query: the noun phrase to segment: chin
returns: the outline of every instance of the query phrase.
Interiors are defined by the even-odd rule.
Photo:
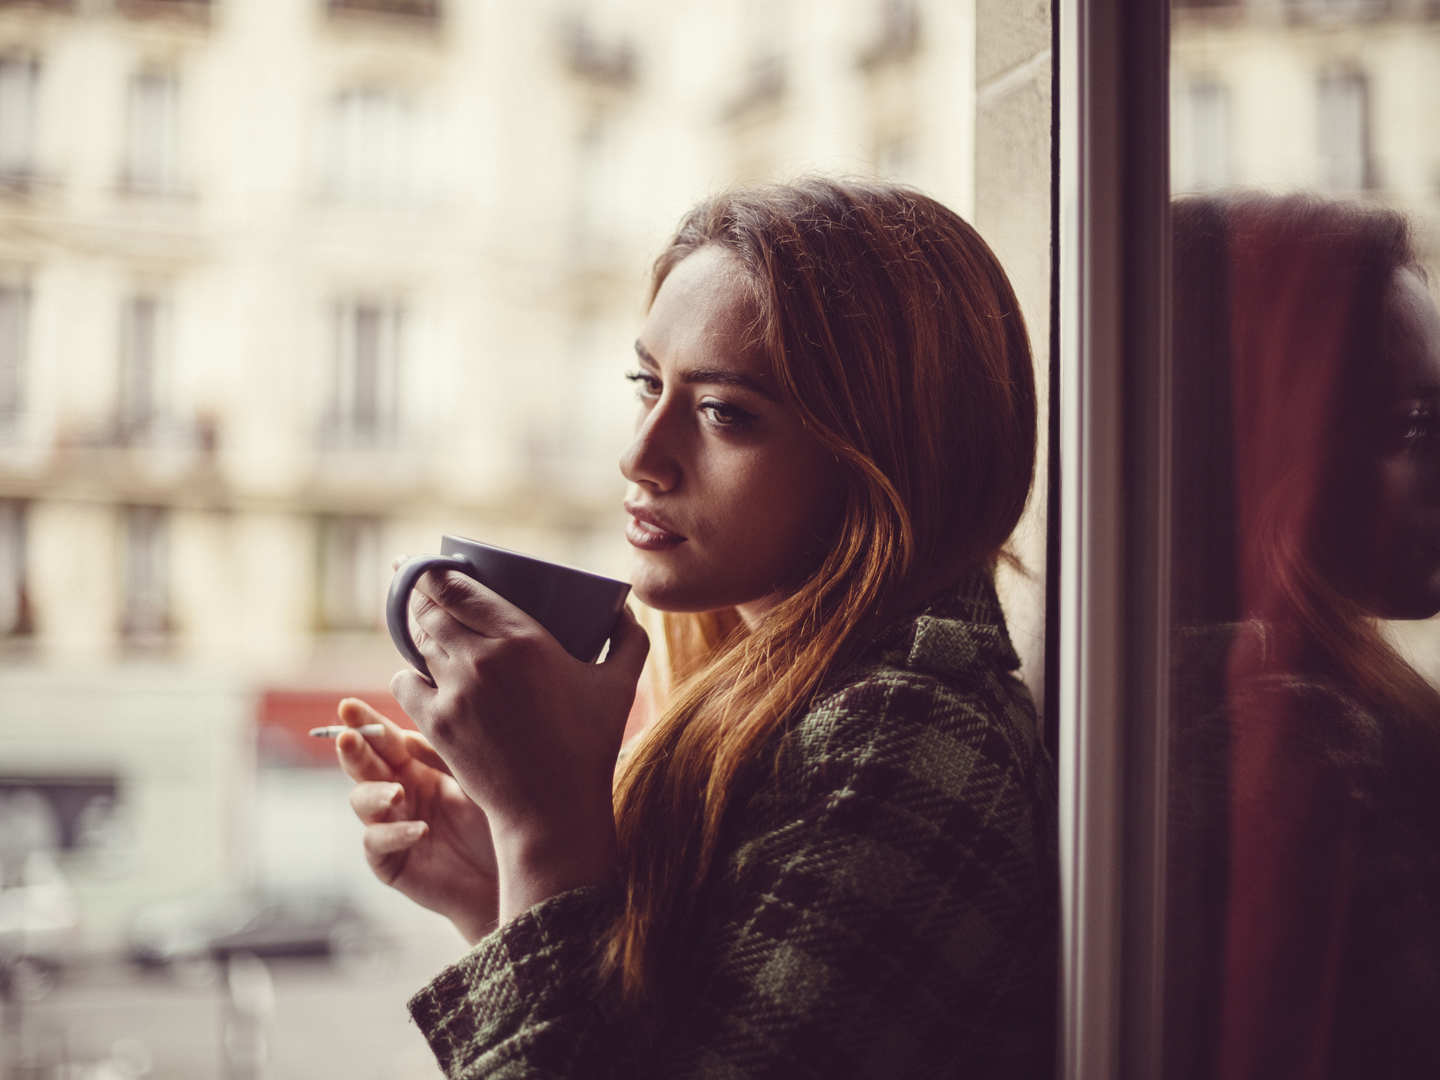
[[[742,602],[728,593],[720,595],[714,589],[683,580],[677,575],[665,572],[652,564],[648,564],[643,556],[637,558],[630,577],[634,597],[653,610],[671,613],[698,613],[733,607]]]
[[[712,611],[718,608],[732,606],[724,603],[712,603],[681,590],[645,587],[638,583],[632,585],[632,594],[643,604],[655,611],[678,614]]]
[[[1409,589],[1392,589],[1390,594],[1378,605],[1380,618],[1399,621],[1418,621],[1430,619],[1440,613],[1440,574],[1430,578],[1419,585],[1412,584]]]
[[[652,610],[675,613],[690,612],[704,609],[693,606],[690,602],[690,591],[682,583],[666,579],[666,575],[649,572],[651,569],[638,560],[631,576],[633,596]]]

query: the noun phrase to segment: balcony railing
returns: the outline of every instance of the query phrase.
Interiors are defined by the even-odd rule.
[[[200,23],[208,23],[212,7],[211,0],[113,0],[115,9],[125,15],[141,19],[162,18],[177,19]]]
[[[333,15],[357,14],[390,17],[419,22],[437,22],[440,17],[441,0],[327,0],[328,11]]]
[[[0,0],[0,10],[24,8],[65,12],[75,10],[75,0]]]

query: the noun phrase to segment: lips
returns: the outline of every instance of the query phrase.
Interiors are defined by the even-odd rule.
[[[632,519],[626,526],[626,538],[631,545],[642,550],[653,551],[668,550],[686,542],[687,538],[674,531],[651,511],[627,501],[623,506]]]

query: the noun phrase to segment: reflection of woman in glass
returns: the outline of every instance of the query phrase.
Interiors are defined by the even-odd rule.
[[[929,199],[891,187],[814,181],[725,195],[694,210],[656,267],[653,300],[637,345],[640,412],[635,441],[623,456],[636,594],[667,614],[668,656],[679,680],[666,709],[612,780],[622,731],[646,651],[644,634],[626,615],[604,664],[581,666],[523,615],[463,576],[422,581],[417,636],[439,689],[406,671],[393,689],[435,747],[392,728],[371,747],[350,734],[339,745],[377,874],[450,918],[479,946],[417,996],[411,1008],[450,1075],[1042,1076],[1053,1069],[1055,884],[1051,774],[992,586],[993,569],[1025,503],[1033,469],[1035,405],[1029,349],[1014,294],[987,247],[963,221]],[[350,724],[382,719],[347,701],[341,715]]]
[[[1223,689],[1228,795],[1228,849],[1216,865],[1229,875],[1214,891],[1225,943],[1213,985],[1219,993],[1216,1074],[1227,1078],[1440,1076],[1440,697],[1385,643],[1377,619],[1423,619],[1440,611],[1440,320],[1414,258],[1404,220],[1389,212],[1295,197],[1184,201],[1176,207],[1177,515],[1177,605],[1190,625],[1236,624],[1225,661],[1210,672]],[[1191,671],[1182,673],[1182,716],[1204,694]],[[1191,779],[1205,776],[1204,764],[1190,761]]]

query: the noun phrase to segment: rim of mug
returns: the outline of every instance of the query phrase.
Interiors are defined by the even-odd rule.
[[[631,584],[620,579],[614,578],[553,560],[545,559],[503,547],[503,546],[454,534],[444,533],[441,537],[441,555],[447,554],[443,551],[446,540],[452,540],[467,544],[471,544],[544,566],[561,569],[593,579],[630,588]]]

